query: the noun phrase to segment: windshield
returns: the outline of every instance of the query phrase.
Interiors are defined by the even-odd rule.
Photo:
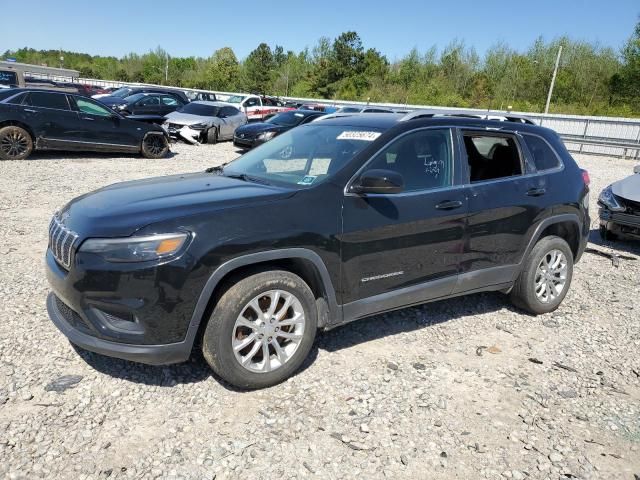
[[[114,96],[121,98],[124,98],[129,96],[133,90],[134,89],[132,89],[128,87],[122,87],[112,92],[111,95]]]
[[[211,117],[217,116],[220,107],[210,105],[195,103],[190,103],[185,105],[177,110],[178,112],[200,116]]]
[[[295,128],[278,136],[234,161],[224,168],[223,174],[227,176],[246,175],[265,182],[306,187],[316,185],[333,175],[343,167],[359,152],[380,136],[381,132],[375,129],[343,126],[311,124]]]
[[[228,103],[241,103],[244,99],[245,97],[244,96],[236,95],[232,95],[225,101]]]
[[[6,85],[17,86],[18,84],[17,74],[15,72],[9,71],[0,71],[0,84]]]
[[[297,112],[289,111],[291,112],[284,112],[276,115],[267,120],[266,123],[289,127],[297,125],[305,118],[304,114]]]

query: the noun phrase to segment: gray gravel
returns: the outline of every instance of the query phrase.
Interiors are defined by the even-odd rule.
[[[0,163],[0,478],[251,478],[255,479],[330,478],[544,479],[573,478],[633,479],[640,474],[640,243],[602,244],[594,231],[590,247],[626,255],[617,269],[610,259],[587,253],[576,268],[572,288],[562,306],[554,313],[534,318],[515,311],[501,294],[483,294],[411,308],[361,321],[319,336],[310,359],[301,373],[279,386],[256,392],[237,392],[218,382],[198,356],[186,364],[159,368],[130,363],[75,350],[49,321],[44,306],[47,289],[43,265],[48,221],[54,210],[75,196],[116,181],[198,170],[236,157],[232,144],[192,146],[179,144],[171,158],[157,161],[128,157],[39,154],[29,161]],[[601,157],[581,157],[578,162],[592,173],[592,215],[599,189],[632,172],[633,162]]]

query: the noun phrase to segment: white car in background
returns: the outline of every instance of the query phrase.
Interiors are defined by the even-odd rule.
[[[263,97],[256,95],[230,95],[226,101],[228,103],[232,104],[240,110],[245,113],[249,121],[256,120],[261,120],[270,115],[284,111],[294,110],[292,108],[279,105],[277,100],[267,97]]]
[[[219,141],[232,139],[237,128],[247,123],[247,116],[233,105],[225,102],[199,101],[193,101],[166,115],[163,127],[172,138],[181,139],[193,144],[204,143],[215,143]]]

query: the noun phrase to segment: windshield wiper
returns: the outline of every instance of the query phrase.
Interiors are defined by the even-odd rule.
[[[264,184],[268,185],[271,184],[267,181],[263,179],[249,175],[245,173],[228,173],[223,176],[225,176],[230,178],[241,179],[239,180],[250,182]]]

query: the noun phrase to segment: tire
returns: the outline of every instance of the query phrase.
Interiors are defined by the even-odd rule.
[[[142,154],[145,158],[156,159],[164,158],[167,154],[169,150],[169,146],[166,137],[163,135],[150,134],[152,135],[146,135],[141,144],[141,150]]]
[[[218,141],[218,132],[217,128],[213,127],[214,128],[210,128],[207,132],[207,143],[210,144],[216,144]]]
[[[7,126],[0,129],[0,160],[20,160],[25,159],[33,152],[33,139],[28,131],[18,126]]]
[[[563,300],[570,287],[573,271],[573,253],[565,240],[556,236],[547,236],[539,240],[528,256],[510,294],[511,302],[518,307],[534,315],[548,313],[555,310]],[[559,285],[563,279],[562,288],[558,291]],[[554,266],[558,258],[557,268],[548,268]],[[548,275],[545,280],[544,275]]]
[[[294,374],[300,367],[311,350],[317,329],[317,312],[314,295],[307,284],[298,276],[287,271],[274,270],[257,273],[239,281],[229,288],[219,299],[210,317],[204,333],[202,343],[203,355],[216,374],[229,383],[241,389],[257,389],[276,385]],[[270,320],[263,317],[264,323],[257,316],[256,307],[266,314],[273,304],[277,308]],[[290,305],[279,320],[273,318],[283,310],[287,300]],[[264,348],[267,348],[269,361],[265,362]],[[277,342],[280,352],[276,351],[273,341]],[[280,297],[274,302],[276,292],[280,292]],[[246,367],[241,364],[242,358],[246,360]],[[242,316],[242,325],[237,323]],[[283,338],[284,334],[294,338]]]
[[[599,228],[599,233],[602,240],[607,241],[613,241],[618,239],[618,236],[607,229],[604,225],[600,225]]]

